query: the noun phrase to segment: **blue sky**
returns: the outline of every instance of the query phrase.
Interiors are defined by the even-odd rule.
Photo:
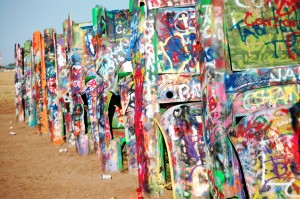
[[[68,17],[68,13],[71,13],[72,20],[78,23],[92,21],[92,8],[99,4],[110,10],[128,9],[129,5],[129,0],[46,0],[0,0],[0,51],[2,55],[2,60],[0,60],[0,65],[5,65],[14,62],[14,47],[15,43],[19,43],[23,47],[26,40],[32,40],[32,35],[34,31],[38,30],[43,33],[44,29],[54,27],[57,33],[62,33],[62,23]]]

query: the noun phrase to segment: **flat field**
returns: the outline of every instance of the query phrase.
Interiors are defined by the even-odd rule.
[[[136,198],[136,189],[138,186],[138,181],[137,177],[127,172],[119,173],[112,173],[112,179],[106,180],[100,179],[101,172],[99,165],[99,159],[94,155],[81,156],[76,153],[75,147],[71,147],[66,144],[59,146],[55,146],[50,140],[48,135],[41,135],[37,134],[37,128],[28,127],[26,123],[16,121],[15,110],[15,106],[14,71],[0,72],[0,185],[0,198],[10,199],[21,198],[41,198],[74,198],[127,199]],[[68,148],[68,152],[59,153],[59,149]],[[10,135],[9,132],[15,132],[17,135]]]

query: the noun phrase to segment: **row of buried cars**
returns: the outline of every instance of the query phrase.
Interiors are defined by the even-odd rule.
[[[107,10],[99,5],[92,9],[92,22],[76,23],[69,17],[63,24],[63,34],[57,34],[53,28],[44,30],[44,35],[38,31],[34,32],[32,40],[26,41],[23,48],[16,44],[16,114],[20,121],[26,121],[29,126],[37,126],[41,134],[49,134],[52,142],[59,144],[66,142],[75,146],[79,154],[84,155],[93,153],[99,156],[101,169],[108,172],[114,172],[126,169],[133,174],[137,174],[140,187],[144,193],[156,197],[163,196],[166,190],[172,190],[172,198],[288,198],[299,197],[300,192],[299,169],[299,118],[300,44],[300,5],[299,1],[257,1],[231,0],[227,1],[191,0],[130,0],[128,10]]]

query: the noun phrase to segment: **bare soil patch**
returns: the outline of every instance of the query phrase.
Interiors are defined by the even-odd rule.
[[[15,109],[14,72],[0,72],[0,184],[0,198],[76,198],[127,199],[136,198],[136,189],[138,186],[138,177],[128,173],[112,173],[112,179],[106,180],[100,179],[101,172],[99,165],[99,160],[95,155],[81,156],[76,153],[75,148],[65,144],[61,146],[55,146],[50,140],[48,135],[38,135],[36,128],[29,127],[23,122],[16,122]],[[64,148],[68,148],[68,152],[58,152]],[[17,135],[10,135],[9,132],[15,132]]]

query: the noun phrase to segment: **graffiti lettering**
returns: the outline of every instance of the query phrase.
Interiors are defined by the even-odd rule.
[[[243,107],[248,110],[249,110],[253,107],[259,108],[259,107],[267,105],[267,107],[270,107],[278,105],[287,105],[290,103],[290,99],[294,99],[297,100],[299,96],[298,97],[298,92],[296,88],[292,89],[287,87],[286,88],[278,87],[274,87],[272,88],[259,90],[255,92],[252,92],[245,94],[243,101]]]
[[[57,45],[57,56],[58,54],[57,59],[57,63],[59,67],[62,67],[66,65],[66,61],[62,55],[63,51],[62,53],[62,46],[61,45]]]
[[[190,86],[186,84],[182,84],[178,86],[178,91],[180,99],[184,99],[183,100],[191,98],[198,97],[200,98],[201,94],[200,88],[200,84],[192,84],[191,88]]]
[[[125,28],[121,25],[117,25],[116,29],[116,33],[121,34],[126,34],[128,30],[127,30],[126,26]]]
[[[248,18],[252,17],[252,13],[250,12],[246,12],[244,19],[244,21],[247,26],[251,26],[258,25],[258,26],[262,25],[268,27],[274,27],[274,28],[283,26],[286,27],[290,27],[297,28],[298,24],[300,24],[300,20],[296,20],[284,19],[283,20],[275,16],[269,17],[268,19],[262,18],[258,18],[252,21]]]
[[[277,70],[272,70],[270,74],[270,82],[274,82],[287,81],[293,81],[293,82],[297,80],[297,76],[298,76],[298,80],[300,80],[300,76],[298,75],[296,76],[295,72],[292,68],[288,68],[284,69],[280,68]]]

